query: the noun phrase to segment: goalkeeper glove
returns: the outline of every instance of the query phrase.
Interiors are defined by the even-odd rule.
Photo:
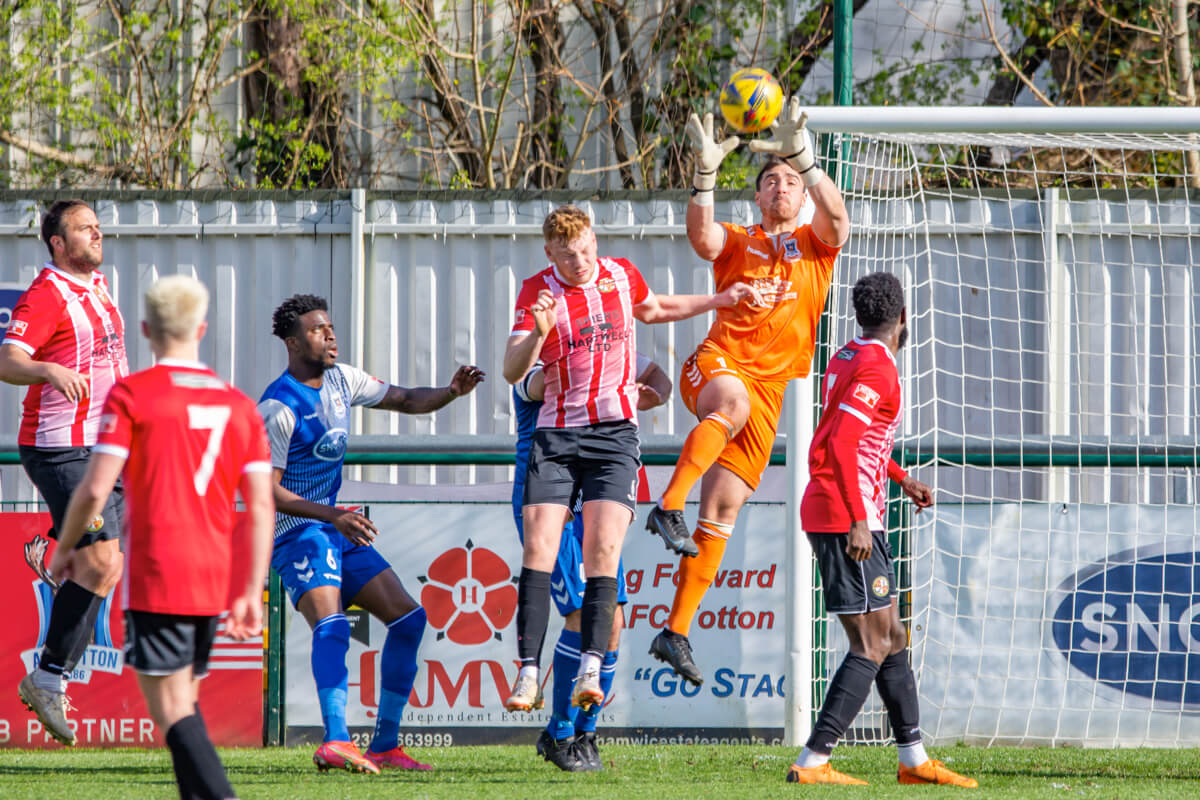
[[[794,96],[789,99],[782,123],[779,119],[772,123],[773,137],[769,141],[756,140],[750,141],[750,149],[755,152],[776,154],[800,174],[807,187],[815,186],[824,176],[823,170],[816,166],[814,150],[811,137],[806,128],[807,113],[800,110],[799,98]]]
[[[692,113],[689,118],[685,130],[694,147],[698,150],[693,181],[694,192],[710,192],[715,188],[717,172],[724,157],[741,143],[738,136],[728,137],[718,144],[713,139],[713,113],[706,113],[702,122],[696,114]]]

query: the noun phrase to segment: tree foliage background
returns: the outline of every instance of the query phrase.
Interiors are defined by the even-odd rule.
[[[329,0],[6,0],[0,4],[0,27],[10,33],[0,45],[0,187],[60,187],[457,188],[658,188],[687,186],[691,155],[682,132],[688,113],[712,109],[721,82],[739,66],[765,66],[808,104],[831,102],[828,66],[832,45],[833,0]],[[1038,103],[1064,105],[1194,105],[1200,5],[1182,0],[944,0],[923,3],[855,0],[855,102],[874,104]],[[751,165],[736,153],[722,170],[724,184],[741,186]]]

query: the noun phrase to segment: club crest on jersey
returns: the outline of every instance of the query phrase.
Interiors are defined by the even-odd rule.
[[[24,335],[27,329],[28,323],[23,320],[15,320],[10,323],[8,330],[12,332],[15,335],[19,336]]]
[[[344,428],[334,428],[326,431],[313,448],[313,454],[316,458],[326,461],[337,461],[345,455],[348,433]]]
[[[876,577],[872,583],[872,591],[875,596],[882,598],[888,595],[890,587],[889,579],[883,575]]]
[[[617,288],[616,280],[610,277],[606,277],[599,280],[596,285],[599,292],[604,293],[615,291]]]
[[[880,399],[880,394],[865,384],[860,383],[856,385],[852,396],[873,409]]]
[[[794,238],[789,238],[784,241],[785,256],[790,259],[796,259],[800,257],[800,253],[798,244]]]
[[[102,529],[104,525],[104,520],[101,515],[97,515],[88,523],[87,530],[90,532],[96,532]]]
[[[346,416],[346,408],[342,398],[339,394],[333,394],[331,398],[332,405],[336,416],[341,418]]]

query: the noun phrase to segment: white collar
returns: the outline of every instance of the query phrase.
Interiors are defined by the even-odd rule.
[[[853,338],[854,343],[864,346],[876,345],[881,348],[891,361],[895,364],[895,358],[889,347],[884,343],[876,338],[865,338],[858,336]]]
[[[91,281],[84,281],[59,268],[50,262],[44,262],[44,268],[48,269],[65,279],[90,290],[94,288],[94,277],[97,270],[93,270]]]

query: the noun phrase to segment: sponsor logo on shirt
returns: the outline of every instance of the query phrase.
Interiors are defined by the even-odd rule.
[[[8,330],[18,336],[24,335],[27,329],[28,323],[23,320],[15,320],[11,322]]]
[[[837,352],[836,358],[849,361],[854,359],[857,354],[857,350],[844,349]]]
[[[334,428],[326,431],[313,448],[313,455],[319,459],[326,461],[336,461],[342,458],[346,450],[348,432],[341,428]]]
[[[514,324],[520,324],[523,320],[526,314],[526,310],[522,308],[518,308],[515,312],[515,317]]]
[[[853,392],[853,397],[874,409],[880,398],[880,394],[863,383],[858,383]]]
[[[748,246],[746,249],[748,253],[751,253],[761,258],[765,259],[769,258],[768,254],[764,252],[753,247]]]
[[[333,394],[331,400],[335,414],[339,418],[346,417],[346,408],[341,396],[336,394]]]
[[[769,278],[756,278],[753,283],[755,289],[758,290],[763,299],[765,305],[776,305],[781,302],[797,299],[797,292],[791,291],[792,281],[776,277]]]

